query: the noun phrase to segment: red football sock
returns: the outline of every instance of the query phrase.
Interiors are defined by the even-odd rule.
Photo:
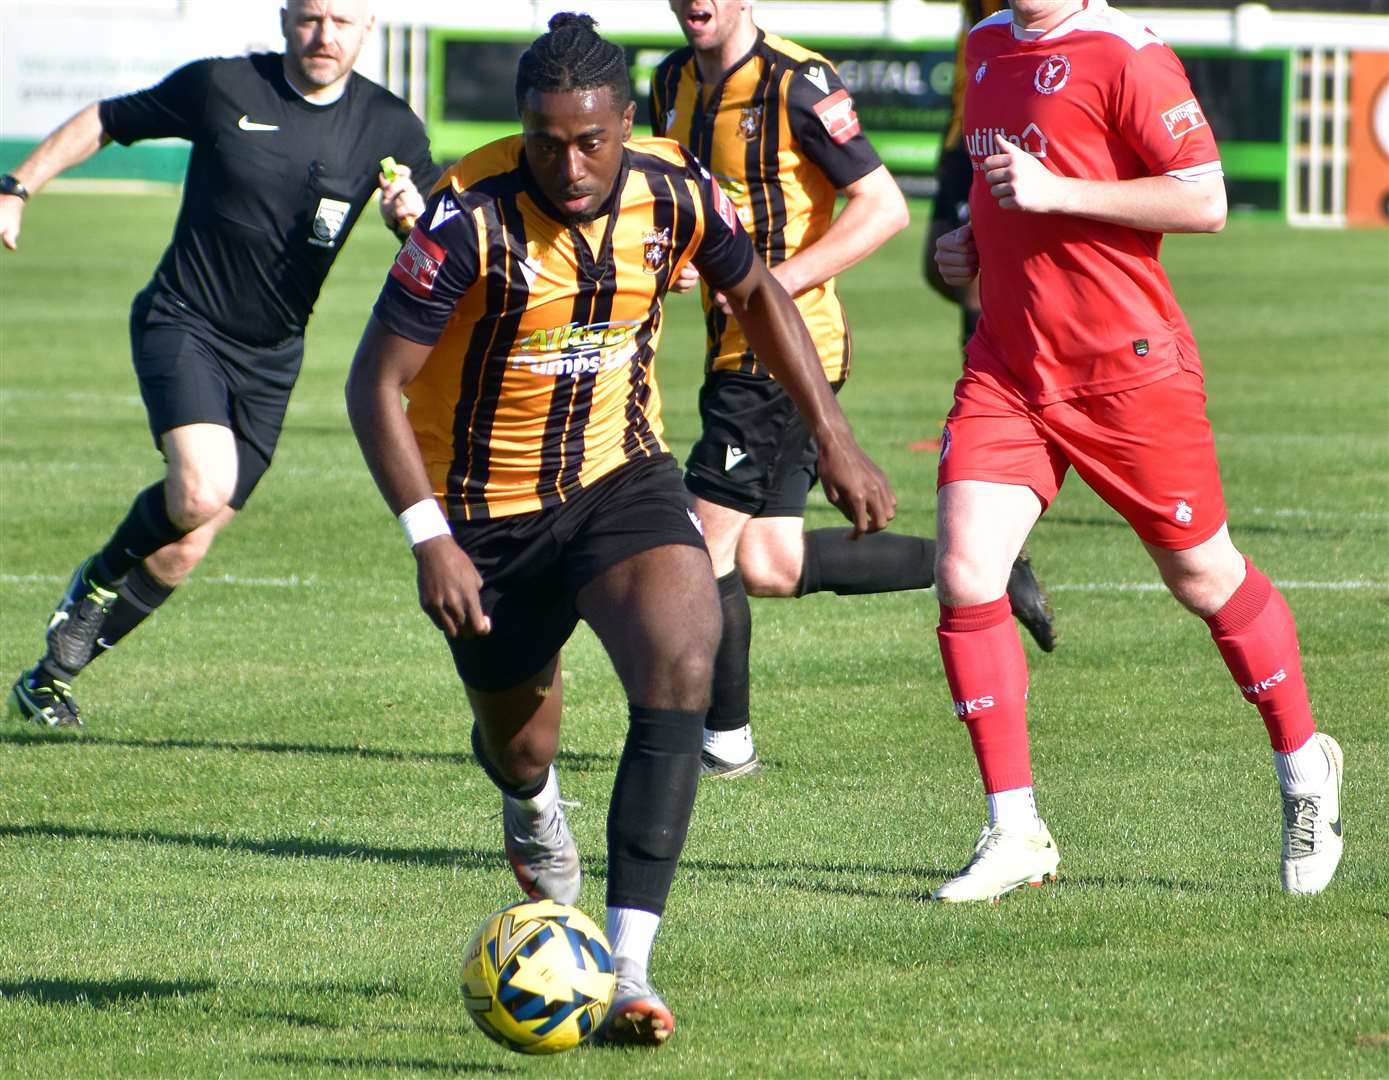
[[[1246,557],[1246,578],[1220,611],[1206,618],[1216,646],[1244,696],[1256,706],[1265,723],[1274,750],[1285,753],[1299,749],[1316,730],[1301,666],[1299,646],[1294,618],[1282,596],[1265,575]]]
[[[941,606],[938,632],[941,654],[956,713],[968,728],[987,794],[1032,785],[1026,714],[1027,668],[1021,641],[1012,620],[1011,605],[1006,596],[991,603],[961,607]]]

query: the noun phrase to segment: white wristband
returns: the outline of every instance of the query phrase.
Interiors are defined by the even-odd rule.
[[[444,535],[451,535],[451,530],[436,499],[431,496],[411,505],[398,515],[398,519],[412,548],[425,541]]]

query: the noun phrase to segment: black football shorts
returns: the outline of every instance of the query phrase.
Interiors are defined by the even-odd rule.
[[[533,512],[474,522],[451,521],[454,538],[470,558],[483,580],[481,600],[493,628],[484,638],[447,638],[460,678],[473,689],[491,693],[514,687],[542,670],[570,637],[579,619],[576,603],[577,592],[607,569],[646,550],[673,544],[704,548],[703,532],[682,484],[678,467],[669,453],[627,462],[563,503]]]
[[[290,397],[302,363],[303,337],[264,347],[249,346],[226,335],[167,292],[152,285],[137,296],[131,308],[130,329],[134,365],[156,447],[162,448],[162,435],[173,428],[195,423],[212,423],[230,428],[237,444],[238,478],[231,505],[239,510],[271,463]]]
[[[808,492],[818,478],[818,447],[793,402],[780,385],[768,376],[731,371],[709,372],[699,394],[699,408],[703,429],[686,462],[685,484],[693,494],[709,502],[757,517],[803,517]]]

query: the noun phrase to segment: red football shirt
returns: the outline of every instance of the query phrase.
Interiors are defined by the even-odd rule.
[[[975,170],[969,203],[981,268],[982,320],[968,347],[969,365],[1005,371],[1029,401],[1042,405],[1074,397],[1132,389],[1184,369],[1200,370],[1196,345],[1158,258],[1161,234],[1071,216],[1002,210],[983,179],[983,159],[995,153],[995,132],[1026,149],[1059,175],[1107,182],[1168,174],[1185,180],[1222,172],[1215,140],[1176,55],[1149,31],[1102,0],[1089,0],[1086,7],[1052,30],[1037,36],[1014,27],[1007,9],[980,23],[967,38],[964,142]]]

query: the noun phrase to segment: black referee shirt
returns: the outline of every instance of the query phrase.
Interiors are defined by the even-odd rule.
[[[354,72],[337,102],[320,106],[304,100],[284,79],[282,54],[268,53],[236,58],[200,60],[178,69],[153,88],[100,102],[100,118],[106,134],[123,145],[150,138],[183,138],[193,145],[173,239],[156,272],[154,280],[227,335],[250,345],[268,345],[301,334],[336,255],[376,186],[380,159],[388,155],[411,167],[416,186],[426,195],[439,175],[421,122],[402,100]]]

